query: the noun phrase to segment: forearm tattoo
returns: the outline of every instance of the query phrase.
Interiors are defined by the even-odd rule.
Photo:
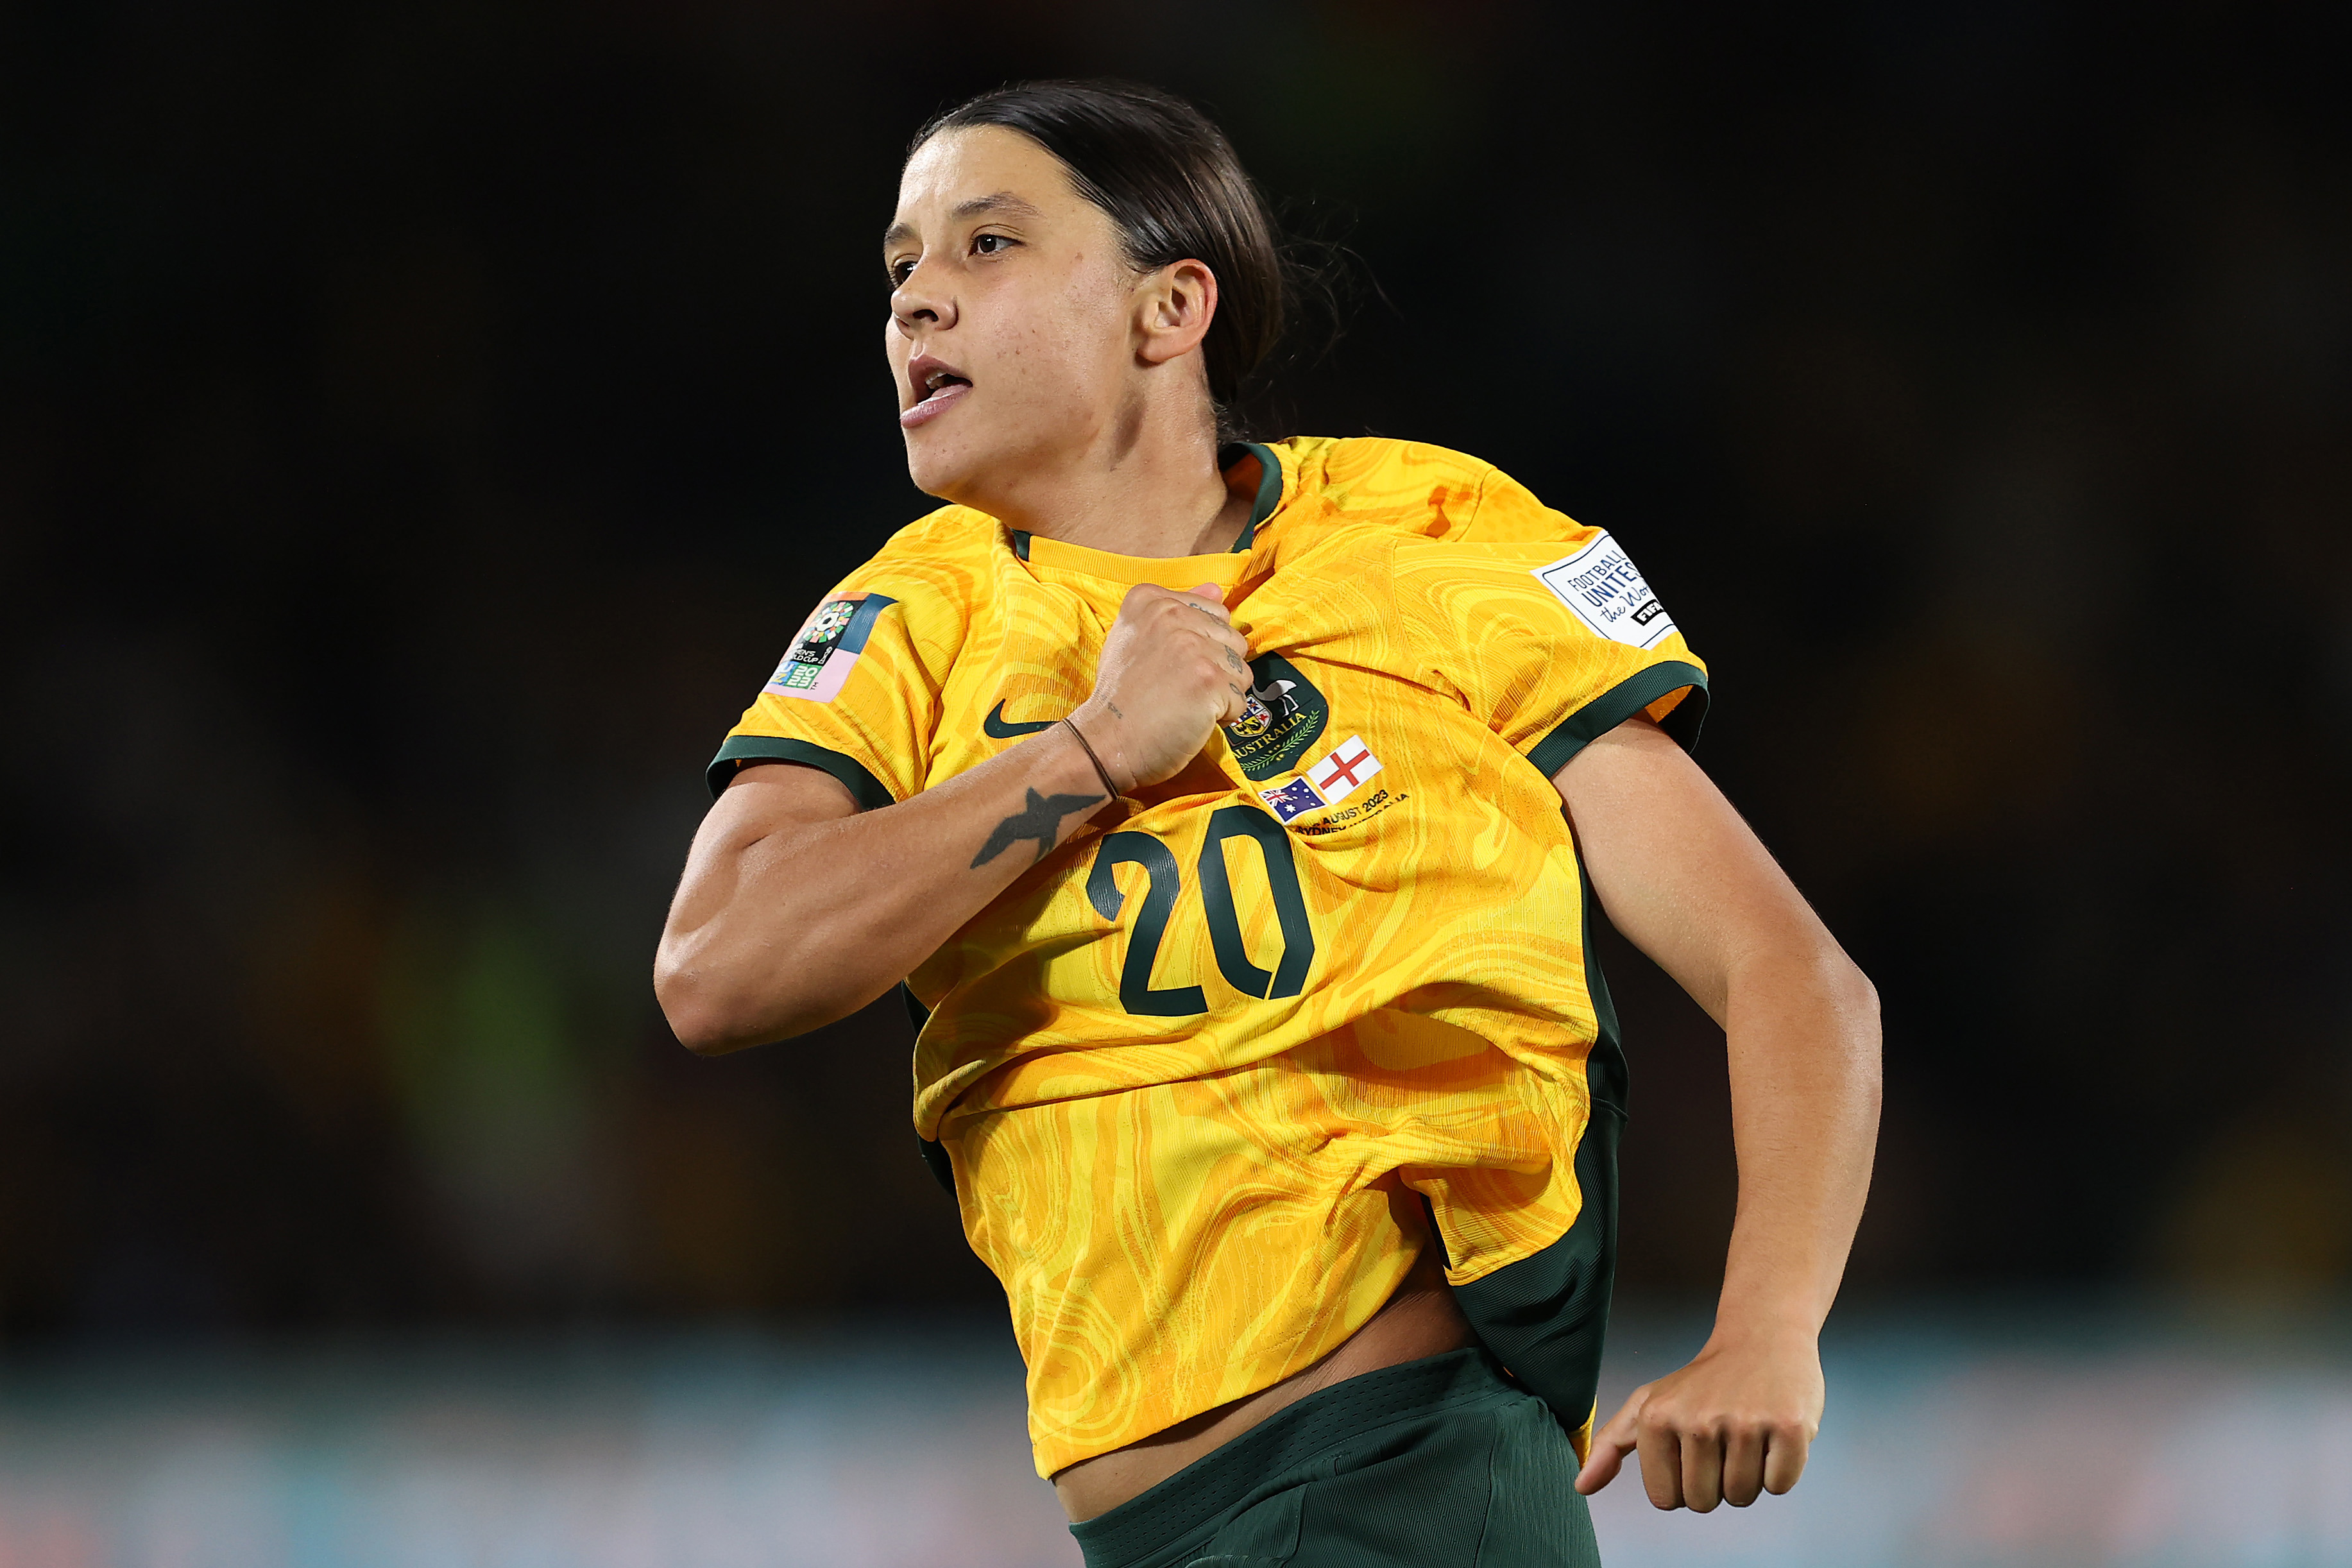
[[[1057,795],[1044,797],[1033,788],[1027,790],[1024,808],[997,823],[970,867],[976,869],[990,862],[1015,843],[1034,838],[1038,846],[1034,859],[1041,859],[1053,849],[1061,820],[1072,812],[1101,804],[1109,797],[1102,795]]]

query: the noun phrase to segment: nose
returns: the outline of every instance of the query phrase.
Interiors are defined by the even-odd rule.
[[[919,323],[937,330],[954,326],[957,311],[951,293],[940,286],[938,269],[927,259],[920,259],[893,291],[890,300],[891,317],[901,331],[911,337]]]

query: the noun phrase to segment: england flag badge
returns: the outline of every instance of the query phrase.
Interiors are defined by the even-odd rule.
[[[1382,769],[1382,764],[1358,736],[1350,736],[1332,752],[1310,763],[1304,771],[1325,804],[1337,805]]]

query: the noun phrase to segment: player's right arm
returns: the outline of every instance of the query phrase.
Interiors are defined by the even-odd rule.
[[[656,994],[675,1033],[691,1049],[712,1055],[798,1035],[855,1012],[898,983],[1027,868],[1074,835],[1108,799],[1101,779],[1069,726],[1058,724],[963,773],[898,804],[861,813],[848,789],[824,771],[783,761],[740,768],[698,832],[656,956]],[[1206,742],[1214,725],[1240,718],[1249,651],[1211,586],[1182,595],[1144,585],[1130,592],[1107,639],[1091,697],[1071,717],[1122,791],[1172,777]]]

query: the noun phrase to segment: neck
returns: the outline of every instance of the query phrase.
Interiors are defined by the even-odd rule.
[[[1126,432],[1112,431],[1066,456],[1027,462],[1003,493],[971,502],[1013,528],[1034,535],[1114,553],[1160,559],[1221,552],[1232,548],[1250,517],[1255,486],[1231,486],[1217,466],[1217,446],[1213,427],[1173,430],[1161,421],[1129,421]]]

